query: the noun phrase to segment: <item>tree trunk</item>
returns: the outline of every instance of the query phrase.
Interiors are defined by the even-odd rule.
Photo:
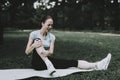
[[[2,19],[2,15],[1,14],[3,13],[0,13],[0,45],[4,44],[3,43],[3,30]]]
[[[113,13],[114,11],[113,18],[113,25],[115,28],[115,30],[119,30],[120,29],[119,26],[120,28],[119,17],[119,5],[118,0],[114,0],[113,7]]]
[[[104,0],[100,0],[100,26],[103,31],[105,26],[104,23],[104,15],[105,17],[104,13],[105,13],[104,7],[105,1]]]
[[[0,45],[4,44],[3,43],[3,27],[0,27]]]

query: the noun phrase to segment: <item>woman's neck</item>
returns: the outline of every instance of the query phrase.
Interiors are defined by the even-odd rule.
[[[47,31],[46,33],[44,29],[40,29],[40,33],[42,36],[46,36],[47,35]]]

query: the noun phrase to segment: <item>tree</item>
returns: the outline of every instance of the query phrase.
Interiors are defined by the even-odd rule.
[[[112,8],[113,14],[112,13],[113,17],[113,25],[116,31],[117,29],[117,31],[120,30],[120,22],[119,24],[120,18],[120,17],[119,13],[120,15],[119,11],[120,12],[118,0],[113,0]]]
[[[27,17],[27,14],[31,13],[32,11],[30,13],[31,8],[33,8],[33,2],[37,1],[35,0],[0,0],[0,27],[1,25],[0,30],[0,43],[3,43],[3,33],[4,27],[9,27],[7,26],[13,27],[16,23],[17,18],[18,20],[18,15],[22,15],[20,14],[25,12]],[[24,11],[20,9],[23,8],[24,8]],[[27,13],[28,11],[29,9],[29,13]]]
[[[104,9],[105,4],[105,0],[97,0],[99,1],[94,1],[94,7],[98,8],[97,9],[96,11],[97,13],[99,18],[98,19],[98,23],[99,23],[98,27],[99,27],[103,30],[105,26],[104,23],[105,11],[105,7]]]
[[[37,0],[9,0],[11,4],[10,8],[9,6],[9,11],[11,18],[11,22],[10,22],[12,27],[16,27],[17,25],[17,27],[22,29],[23,28],[33,27],[28,23],[32,23],[32,18],[35,12],[33,7],[33,3]]]
[[[1,0],[0,3],[0,45],[3,44],[3,31],[5,26],[9,26],[6,24],[9,20],[9,16],[8,18],[9,14],[7,13],[9,5],[7,1],[3,0]]]

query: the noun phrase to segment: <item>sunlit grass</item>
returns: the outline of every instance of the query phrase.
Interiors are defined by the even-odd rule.
[[[105,57],[108,53],[111,53],[112,55],[112,59],[109,67],[107,71],[95,71],[91,72],[79,73],[71,75],[64,77],[52,79],[49,80],[119,80],[120,78],[120,56],[120,36],[116,35],[105,35],[98,33],[79,32],[58,31],[53,31],[53,35],[54,33],[56,37],[55,48],[54,58],[55,57],[63,58],[66,59],[76,59],[74,60],[82,59],[93,62],[99,60],[100,60]],[[5,38],[4,45],[2,46],[0,46],[0,67],[1,69],[12,68],[30,68],[30,66],[31,54],[30,56],[26,56],[24,52],[27,43],[29,32],[9,32],[9,34],[6,32],[4,35],[4,40]],[[39,78],[32,78],[30,79],[27,80],[47,80],[49,79]]]

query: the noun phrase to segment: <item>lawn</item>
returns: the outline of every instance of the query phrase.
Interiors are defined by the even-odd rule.
[[[92,62],[100,60],[105,57],[108,53],[111,53],[112,55],[112,59],[110,64],[107,71],[95,71],[82,73],[78,73],[74,74],[64,77],[52,79],[47,79],[38,77],[34,77],[24,80],[120,80],[120,36],[118,35],[102,33],[83,32],[77,32],[61,31],[57,31],[55,30],[51,32],[56,35],[55,49],[53,57],[57,57],[65,59],[76,59],[74,60],[83,59]],[[0,45],[0,69],[7,69],[20,68],[22,69],[31,67],[30,63],[31,57],[31,55],[27,56],[24,51],[27,43],[28,37],[30,31],[7,31],[5,32],[4,33],[4,45]]]

